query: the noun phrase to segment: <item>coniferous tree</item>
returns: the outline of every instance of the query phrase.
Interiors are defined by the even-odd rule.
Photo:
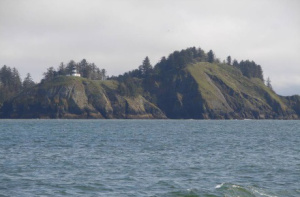
[[[236,67],[238,67],[239,64],[237,60],[235,59],[234,58],[233,63],[232,65]]]
[[[204,50],[203,50],[200,48],[198,48],[197,53],[197,57],[200,61],[204,62],[207,61],[207,55]]]
[[[207,54],[208,62],[213,63],[215,60],[215,56],[213,51],[211,49]]]
[[[55,67],[49,67],[47,70],[47,72],[43,73],[44,77],[45,80],[48,81],[53,79],[57,74],[57,73],[54,68]]]
[[[228,56],[227,59],[227,64],[230,65],[231,65],[231,56]]]
[[[77,63],[73,60],[71,60],[65,67],[64,63],[61,63],[56,72],[53,67],[48,68],[47,72],[44,73],[44,79],[47,80],[53,79],[54,77],[59,76],[68,76],[72,75],[74,69],[75,69],[80,73],[81,77],[94,80],[102,80],[106,79],[106,73],[105,69],[100,69],[93,63],[88,63],[86,59],[83,59],[83,60],[78,63]]]
[[[248,60],[244,61],[242,60],[238,65],[237,67],[240,69],[243,75],[249,78],[258,78],[264,81],[263,77],[263,73],[260,65],[257,65],[254,61],[250,61]]]
[[[106,80],[106,70],[105,69],[101,69],[101,78],[99,79],[103,80]]]
[[[148,56],[143,60],[143,62],[141,66],[139,66],[139,69],[140,71],[143,76],[149,76],[149,75],[152,70],[153,69],[149,59]]]
[[[62,61],[58,69],[58,75],[62,75],[63,76],[67,75],[67,71],[66,67]]]
[[[5,86],[10,86],[12,83],[12,73],[11,68],[6,66],[5,64],[1,69],[0,71],[1,75],[1,81],[4,87]]]
[[[23,88],[27,89],[28,88],[33,87],[35,84],[35,82],[33,81],[31,76],[30,73],[27,73],[27,74],[23,82]]]
[[[87,63],[86,59],[83,59],[78,65],[79,73],[80,73],[82,77],[86,78],[90,78],[91,70],[89,67],[88,62]]]
[[[158,74],[162,74],[167,71],[167,66],[168,66],[166,57],[164,56],[163,56],[160,61],[154,68],[157,72]]]
[[[0,69],[0,104],[4,101],[12,97],[18,93],[22,90],[22,84],[20,76],[18,70],[15,68],[11,69],[11,68],[5,65]]]
[[[268,77],[266,81],[266,86],[272,90],[273,90],[271,83],[271,81],[269,77]]]
[[[15,68],[13,68],[12,73],[12,81],[14,90],[17,92],[21,91],[22,87],[22,83],[20,75],[17,69]]]

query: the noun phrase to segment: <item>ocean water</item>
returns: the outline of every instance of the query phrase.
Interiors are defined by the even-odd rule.
[[[0,120],[0,197],[23,196],[21,197],[44,196],[83,196],[118,197],[195,197],[199,196],[212,197],[242,197],[246,196],[271,197],[279,196],[286,197],[300,197],[300,121],[280,121],[272,120],[260,121],[178,120]]]

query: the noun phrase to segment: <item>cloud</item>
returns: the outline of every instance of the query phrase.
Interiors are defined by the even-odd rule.
[[[179,50],[192,46],[200,47],[207,51],[212,49],[221,60],[230,55],[238,60],[250,59],[262,65],[265,75],[271,77],[275,89],[284,88],[287,83],[290,87],[299,85],[300,62],[297,54],[300,50],[300,2],[296,0],[279,1],[281,0],[244,1],[232,0],[225,1],[217,0],[207,1],[201,0],[197,1],[189,0],[185,1],[175,0],[151,1],[129,0],[123,1],[113,0],[109,1],[101,0],[13,0],[1,0],[0,5],[0,64],[18,68],[23,76],[28,72],[32,73],[35,80],[40,80],[47,67],[57,66],[62,62],[66,63],[72,59],[79,61],[84,58],[107,70],[110,75],[116,75],[138,67],[146,55],[154,65],[162,56],[166,56],[175,50]],[[299,94],[299,90],[295,89],[295,93]],[[290,80],[292,75],[294,80]]]

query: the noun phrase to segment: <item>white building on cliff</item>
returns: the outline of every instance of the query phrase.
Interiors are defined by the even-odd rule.
[[[81,77],[80,73],[78,73],[76,67],[73,67],[72,73],[71,76]]]

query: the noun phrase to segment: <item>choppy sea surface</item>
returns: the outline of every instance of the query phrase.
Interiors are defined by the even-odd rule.
[[[249,196],[268,197],[280,196],[285,197],[300,197],[300,121],[289,121],[271,120],[261,121],[179,120],[0,120],[0,197],[23,196],[21,197],[44,196],[90,196],[113,197],[195,197],[199,196],[212,197],[245,197]]]

